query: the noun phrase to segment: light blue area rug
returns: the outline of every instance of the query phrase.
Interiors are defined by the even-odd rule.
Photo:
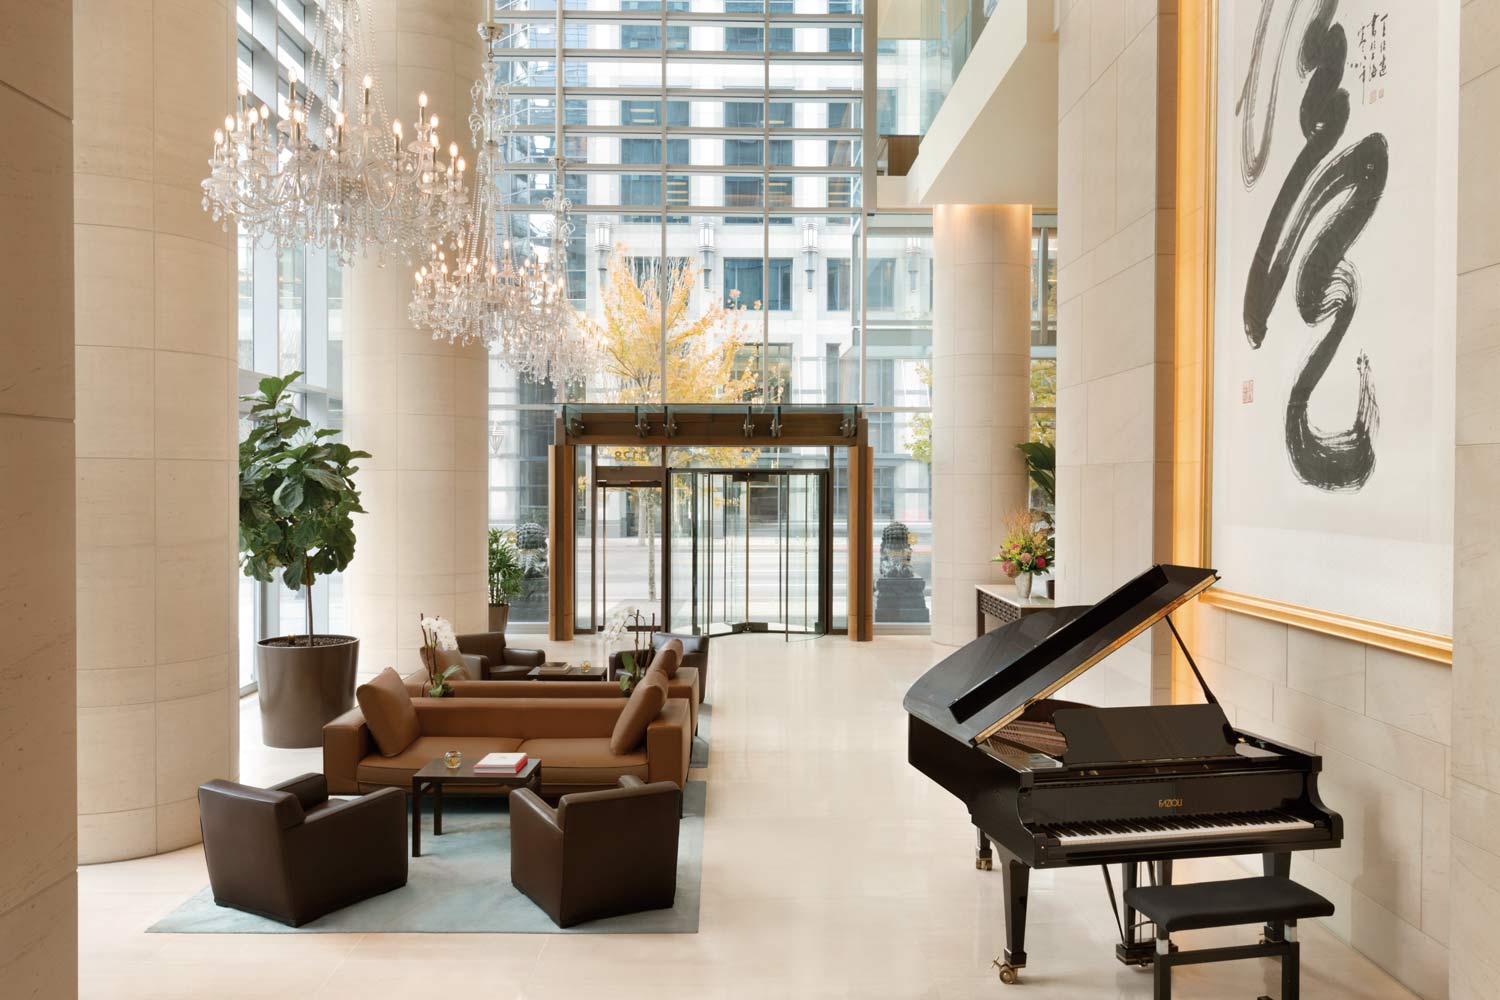
[[[593,921],[563,930],[510,883],[509,805],[499,798],[453,796],[444,803],[444,835],[432,836],[430,809],[424,809],[421,857],[411,859],[407,886],[344,908],[298,928],[217,905],[207,887],[147,930],[152,933],[582,933],[694,933],[698,932],[706,782],[692,781],[686,785],[680,833],[676,898],[674,907]],[[618,839],[621,864],[627,864],[634,848],[627,830]]]
[[[690,760],[690,768],[708,768],[709,748],[709,730],[711,719],[711,706],[702,703],[699,707],[698,720],[698,730],[692,742]]]

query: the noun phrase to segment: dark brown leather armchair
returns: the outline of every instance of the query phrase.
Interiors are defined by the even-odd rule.
[[[653,648],[659,649],[672,639],[680,640],[683,650],[681,666],[694,668],[699,672],[699,699],[700,705],[705,700],[708,687],[707,679],[710,637],[706,635],[699,635],[658,632],[652,636]]]
[[[480,673],[474,680],[504,680],[525,679],[530,670],[543,664],[546,658],[544,650],[519,648],[508,645],[503,632],[485,632],[456,635],[459,651],[467,656],[477,656],[480,661]]]
[[[306,774],[266,789],[216,779],[198,787],[198,797],[205,855],[214,902],[298,927],[334,910],[405,885],[408,873],[405,794],[396,788],[385,789],[352,800],[329,803],[326,778],[320,774]]]
[[[510,794],[511,828],[511,879],[514,886],[534,901],[560,928],[609,916],[673,906],[675,896],[681,791],[671,782],[646,783],[628,775],[619,779],[619,788],[563,795],[555,810],[527,788]]]

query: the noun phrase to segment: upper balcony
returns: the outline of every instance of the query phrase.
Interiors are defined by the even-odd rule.
[[[1057,168],[1057,38],[1053,0],[882,0],[878,12],[878,68],[875,97],[877,124],[877,205],[884,209],[951,203],[1027,203],[1043,208],[1055,207]]]

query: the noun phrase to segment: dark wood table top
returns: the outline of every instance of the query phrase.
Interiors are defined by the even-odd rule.
[[[527,675],[528,679],[549,680],[584,681],[602,681],[606,679],[607,669],[601,665],[592,665],[586,669],[578,664],[567,664],[567,672],[546,672],[546,668],[556,664],[545,664],[529,671]]]
[[[514,774],[489,772],[476,774],[473,769],[475,760],[465,759],[458,768],[448,768],[440,756],[415,772],[412,778],[444,784],[462,784],[524,786],[528,784],[540,766],[540,758],[530,757],[522,769]]]

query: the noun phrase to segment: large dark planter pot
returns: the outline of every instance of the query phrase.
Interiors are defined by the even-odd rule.
[[[321,645],[276,645],[286,637],[262,640],[257,643],[257,676],[263,744],[277,748],[305,748],[322,746],[322,726],[353,707],[359,641],[354,636],[313,636]]]
[[[510,609],[510,604],[488,605],[488,628],[491,633],[504,633],[508,624]]]

